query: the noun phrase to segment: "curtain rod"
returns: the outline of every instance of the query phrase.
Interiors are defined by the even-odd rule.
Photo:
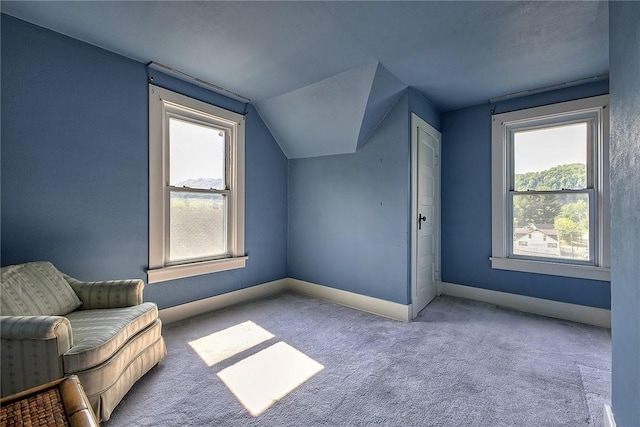
[[[159,63],[152,61],[147,64],[147,67],[159,71],[166,73],[185,81],[191,82],[199,86],[204,87],[222,95],[226,96],[245,103],[249,103],[251,100],[247,97],[231,91],[219,86],[200,79],[183,72]]]
[[[546,86],[541,87],[512,93],[495,97],[489,99],[489,103],[493,103],[513,98],[540,93],[546,92],[552,90],[564,87],[569,87],[584,83],[597,81],[605,79],[609,77],[609,73],[604,73],[606,74],[602,74],[580,79],[570,81]]]

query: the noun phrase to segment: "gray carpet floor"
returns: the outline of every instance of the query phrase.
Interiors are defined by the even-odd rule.
[[[202,315],[163,328],[169,355],[136,384],[116,409],[106,427],[131,426],[447,426],[602,426],[602,406],[610,401],[610,330],[532,315],[454,297],[438,297],[411,323],[398,322],[309,297],[286,293],[262,300]],[[325,367],[257,416],[251,415],[220,378],[218,373],[282,341]],[[248,321],[273,334],[272,338],[210,366],[188,343]]]

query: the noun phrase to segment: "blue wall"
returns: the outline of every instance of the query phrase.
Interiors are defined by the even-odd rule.
[[[238,112],[248,111],[247,128],[246,214],[246,247],[250,260],[244,269],[150,285],[146,290],[146,298],[168,307],[288,276],[404,304],[410,303],[410,221],[410,112],[415,112],[443,133],[442,160],[442,278],[448,282],[608,309],[610,302],[609,283],[490,269],[489,260],[491,248],[491,104],[482,105],[441,114],[418,93],[408,88],[363,147],[353,154],[287,161],[254,108],[153,71],[156,84]],[[147,68],[142,64],[2,14],[2,265],[49,258],[62,270],[83,279],[146,276],[148,228],[148,191]],[[503,102],[493,107],[501,112],[607,93],[609,83],[605,81]]]
[[[403,304],[410,303],[409,276],[410,272],[409,231],[410,185],[410,98],[414,110],[425,119],[437,122],[438,113],[424,98],[416,97],[407,89],[363,147],[353,154],[289,160],[289,254],[288,265],[290,277]]]
[[[639,261],[640,247],[640,149],[640,2],[610,2],[610,45],[611,101],[611,198],[612,230],[611,234],[612,266],[612,396],[613,411],[618,426],[640,426],[640,265]]]
[[[437,130],[441,130],[441,113],[435,108],[431,102],[418,92],[411,88],[408,88],[408,94],[409,112],[414,113]],[[411,129],[411,114],[407,117],[409,129]]]
[[[146,65],[2,14],[2,84],[1,239],[2,265],[38,260],[50,260],[63,271],[80,279],[91,280],[134,277],[145,279],[148,260],[148,117],[147,70]],[[286,277],[287,229],[287,160],[255,111],[249,107],[246,127],[246,250],[250,258],[245,269],[149,285],[145,288],[145,300],[156,302],[163,308]],[[173,78],[153,72],[156,84],[243,113],[245,105]]]
[[[491,253],[491,123],[492,108],[499,113],[608,93],[608,80],[510,100],[494,105],[486,104],[444,113],[441,117],[442,133],[442,280],[446,282],[570,303],[603,308],[610,308],[610,284],[606,282],[492,269],[489,260]]]

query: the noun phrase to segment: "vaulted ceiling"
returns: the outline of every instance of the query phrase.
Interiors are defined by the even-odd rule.
[[[406,2],[330,1],[326,2],[192,2],[188,1],[92,2],[20,2],[2,1],[2,12],[104,48],[144,63],[157,62],[250,98],[285,153],[290,158],[353,152],[360,147],[403,90],[409,86],[420,92],[442,112],[484,102],[490,98],[535,88],[551,86],[608,73],[608,3],[604,1],[528,2],[446,1]]]

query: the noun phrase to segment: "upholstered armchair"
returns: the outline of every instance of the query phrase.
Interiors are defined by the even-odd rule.
[[[0,313],[1,363],[1,393],[3,397],[53,380],[74,374],[78,376],[97,416],[102,421],[108,420],[113,410],[137,380],[158,363],[166,354],[157,307],[154,303],[143,302],[143,282],[139,280],[128,280],[93,282],[82,282],[61,273],[49,261],[6,266],[1,271]]]

